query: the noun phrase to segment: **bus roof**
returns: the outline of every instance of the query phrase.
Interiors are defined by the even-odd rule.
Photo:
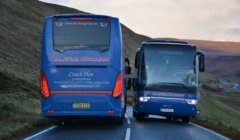
[[[145,45],[152,45],[150,44],[159,45],[173,45],[185,47],[195,47],[196,49],[196,45],[192,45],[187,43],[187,42],[182,41],[178,41],[166,40],[149,40],[151,41],[144,42],[143,41],[142,46]]]
[[[85,17],[100,18],[116,18],[114,17],[113,17],[105,15],[90,14],[85,13],[87,14],[81,14],[75,13],[77,14],[58,14],[50,16],[50,17],[55,18],[68,18],[81,17]]]
[[[183,44],[189,44],[187,42],[174,40],[152,40],[145,42],[148,43],[170,43]]]

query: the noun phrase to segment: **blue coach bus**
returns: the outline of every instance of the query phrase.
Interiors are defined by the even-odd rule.
[[[49,16],[45,18],[42,47],[41,66],[41,95],[42,113],[44,117],[52,118],[54,123],[60,125],[64,120],[79,117],[112,117],[116,119],[118,123],[122,123],[124,120],[124,116],[126,109],[126,91],[125,74],[130,74],[131,70],[129,66],[124,66],[122,37],[120,23],[118,18],[100,15],[84,14],[62,14],[60,15]]]
[[[198,52],[196,46],[185,43],[187,42],[173,41],[159,41],[154,41],[144,42],[137,52],[135,59],[135,67],[137,70],[137,77],[133,79],[133,87],[135,91],[134,98],[133,116],[137,118],[135,119],[140,120],[149,115],[157,115],[166,116],[166,118],[170,120],[177,119],[182,119],[183,122],[189,122],[191,116],[195,116],[198,112],[197,107],[198,89],[197,91],[198,83],[198,75],[199,71],[204,71],[205,67],[204,61],[205,57],[202,52]]]

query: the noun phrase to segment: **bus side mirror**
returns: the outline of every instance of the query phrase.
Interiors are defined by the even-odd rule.
[[[197,54],[199,57],[199,70],[200,72],[204,72],[205,70],[205,55],[201,52],[197,52]]]
[[[125,74],[129,75],[130,73],[131,75],[131,67],[129,66],[125,66]]]
[[[135,57],[135,67],[137,70],[140,66],[140,61],[141,53],[140,49],[138,49]]]
[[[128,58],[125,58],[125,74],[129,75],[130,73],[131,75],[131,70],[130,63]]]
[[[126,88],[127,90],[131,89],[132,84],[131,79],[132,78],[127,78],[126,81],[127,79],[126,84]]]
[[[136,91],[137,89],[138,91],[138,85],[139,87],[138,83],[138,79],[136,78],[132,78],[133,89]]]

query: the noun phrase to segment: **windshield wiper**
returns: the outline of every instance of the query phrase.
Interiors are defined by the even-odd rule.
[[[143,88],[147,89],[145,88],[158,88],[164,86],[162,84],[158,83],[150,83],[152,84],[148,84]]]
[[[161,82],[162,85],[166,85],[179,86],[183,87],[188,88],[188,86],[182,83],[171,83],[165,82]]]
[[[181,83],[175,83],[163,82],[160,82],[156,83],[151,83],[146,85],[145,88],[149,88],[154,87],[152,88],[156,87],[167,86],[178,86],[186,88],[190,88],[186,85]]]
[[[191,91],[195,88],[194,87],[188,86],[182,83],[177,83],[161,82],[155,82],[157,83],[152,83],[148,84],[143,88],[146,90],[150,89],[161,90],[166,90],[166,89],[175,91],[184,90],[188,91],[189,92],[193,92]]]

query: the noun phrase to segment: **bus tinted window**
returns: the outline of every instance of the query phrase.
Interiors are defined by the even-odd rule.
[[[94,19],[90,20],[80,20],[76,21],[68,20],[54,20],[53,23],[53,30],[54,48],[59,51],[63,52],[64,50],[75,49],[96,49],[102,51],[106,50],[109,48],[110,36],[110,24],[109,20],[103,19]]]
[[[178,46],[173,47],[163,46],[160,47],[156,46],[151,46],[149,47],[144,47],[144,55],[143,62],[144,60],[142,67],[143,67],[141,75],[142,76],[141,81],[143,85],[149,85],[158,83],[158,84],[175,83],[182,84],[189,87],[195,87],[197,82],[195,68],[194,70],[195,50],[194,48],[186,48]]]

